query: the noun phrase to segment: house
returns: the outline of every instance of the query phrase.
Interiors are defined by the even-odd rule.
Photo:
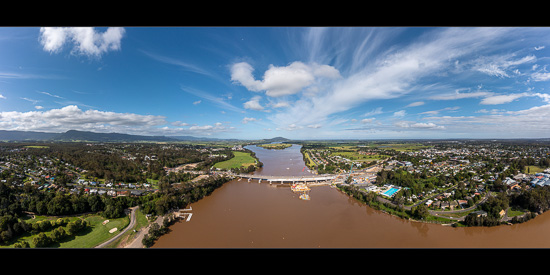
[[[475,211],[470,214],[472,214],[476,216],[477,217],[487,217],[487,213],[486,211],[478,210],[480,211]]]
[[[510,186],[508,185],[513,185],[517,183],[517,181],[512,179],[508,177],[506,177],[503,182],[505,185]]]

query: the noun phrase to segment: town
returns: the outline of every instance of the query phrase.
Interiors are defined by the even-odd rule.
[[[415,210],[425,213],[419,216],[403,215],[409,218],[427,220],[444,223],[469,220],[474,216],[479,219],[484,216],[486,225],[507,222],[521,222],[548,209],[547,202],[526,203],[525,198],[531,190],[547,190],[541,188],[550,185],[550,148],[547,142],[462,140],[458,141],[397,142],[378,144],[374,143],[304,144],[304,158],[311,168],[317,167],[319,171],[339,174],[336,181],[346,187],[355,189],[353,193],[361,193],[360,197],[366,197],[369,193],[378,195],[376,203],[382,202],[390,208],[399,208],[398,213]]]
[[[282,144],[300,144],[304,162],[312,173],[332,175],[334,179],[326,183],[372,207],[403,218],[459,226],[488,226],[524,222],[549,209],[550,201],[546,199],[550,184],[550,142],[535,140],[429,140],[425,141],[286,141]],[[253,171],[262,165],[253,152],[246,149],[246,145],[261,143],[253,141],[234,142],[186,143],[159,143],[9,142],[0,144],[0,179],[3,219],[0,245],[27,246],[45,229],[26,229],[21,220],[24,216],[40,217],[74,215],[100,211],[102,222],[110,220],[113,227],[117,219],[127,219],[127,208],[138,206],[141,214],[148,219],[162,216],[202,198],[237,175]],[[45,242],[43,237],[32,246],[48,246],[56,237]]]

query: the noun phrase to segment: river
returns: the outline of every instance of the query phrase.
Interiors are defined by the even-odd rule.
[[[373,209],[328,186],[313,186],[309,192],[310,200],[302,200],[287,187],[279,187],[263,182],[240,180],[233,180],[225,184],[210,195],[191,205],[192,209],[192,217],[188,222],[180,221],[170,227],[171,232],[159,238],[152,248],[362,248],[550,248],[550,216],[547,212],[526,223],[493,227],[477,227],[461,228],[416,222],[401,219]],[[310,175],[304,164],[298,144],[283,150],[269,150],[254,146],[247,146],[264,163],[264,167],[254,173],[266,175]]]

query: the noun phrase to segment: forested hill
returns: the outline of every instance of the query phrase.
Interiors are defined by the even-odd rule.
[[[33,132],[31,131],[14,131],[0,130],[0,141],[77,141],[100,142],[126,142],[149,141],[155,141],[166,142],[182,140],[202,140],[202,138],[187,136],[176,137],[156,136],[135,135],[116,133],[100,133],[85,131],[70,130],[66,132],[62,133]]]
[[[70,130],[55,137],[52,139],[59,141],[86,141],[109,142],[123,142],[146,141],[175,141],[177,140],[168,137],[162,136],[153,136],[133,135],[117,133],[98,133],[82,131]]]

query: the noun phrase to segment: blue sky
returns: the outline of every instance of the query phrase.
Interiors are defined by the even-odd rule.
[[[172,136],[187,135],[204,137],[256,139],[280,136],[296,139],[468,138],[537,138],[550,137],[550,39],[550,28],[426,27],[120,27],[78,28],[2,27],[0,31],[0,130],[62,132],[72,129],[89,131]]]

